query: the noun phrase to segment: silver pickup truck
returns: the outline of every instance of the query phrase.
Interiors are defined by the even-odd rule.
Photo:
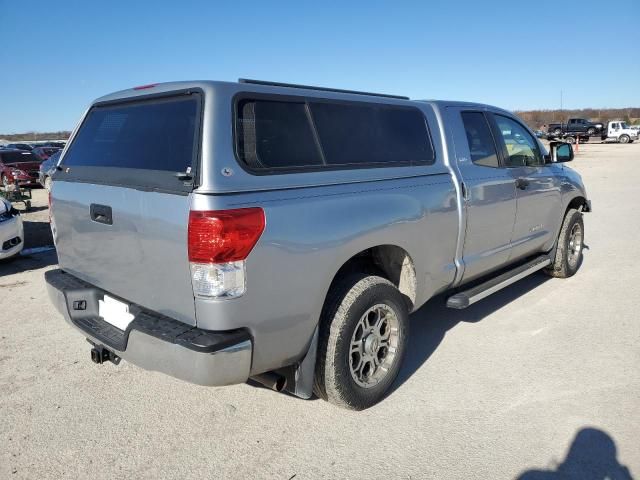
[[[306,398],[313,394],[346,408],[365,409],[383,398],[399,371],[410,333],[408,316],[436,294],[447,292],[447,306],[462,309],[540,269],[555,277],[571,277],[581,265],[584,241],[583,213],[592,209],[579,175],[562,164],[574,157],[567,143],[551,143],[549,153],[515,115],[491,106],[463,102],[417,101],[397,96],[249,80],[234,83],[206,81],[147,85],[101,97],[88,108],[60,158],[51,192],[51,220],[60,268],[46,272],[49,296],[62,315],[89,340],[94,363],[126,361],[197,384],[215,386],[253,381]]]

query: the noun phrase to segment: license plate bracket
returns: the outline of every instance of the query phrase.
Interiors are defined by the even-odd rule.
[[[102,300],[98,300],[98,314],[103,320],[121,330],[124,332],[135,317],[129,310],[130,305],[105,294]]]

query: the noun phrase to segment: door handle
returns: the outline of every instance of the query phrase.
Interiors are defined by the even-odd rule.
[[[529,185],[529,181],[523,178],[518,178],[516,181],[516,187],[521,190],[526,190]]]
[[[92,221],[109,225],[113,225],[112,212],[112,208],[106,205],[92,204],[90,206],[90,216]]]

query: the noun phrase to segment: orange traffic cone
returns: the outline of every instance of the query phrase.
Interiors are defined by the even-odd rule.
[[[579,149],[580,137],[578,136],[576,136],[575,149],[576,154],[578,151],[579,153]]]

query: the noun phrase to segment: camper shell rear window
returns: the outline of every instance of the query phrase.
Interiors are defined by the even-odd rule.
[[[202,119],[202,94],[198,91],[187,91],[151,96],[141,99],[130,99],[94,105],[89,111],[62,160],[63,172],[60,178],[64,180],[133,187],[153,190],[186,192],[192,190],[196,179],[200,148],[200,134]]]

